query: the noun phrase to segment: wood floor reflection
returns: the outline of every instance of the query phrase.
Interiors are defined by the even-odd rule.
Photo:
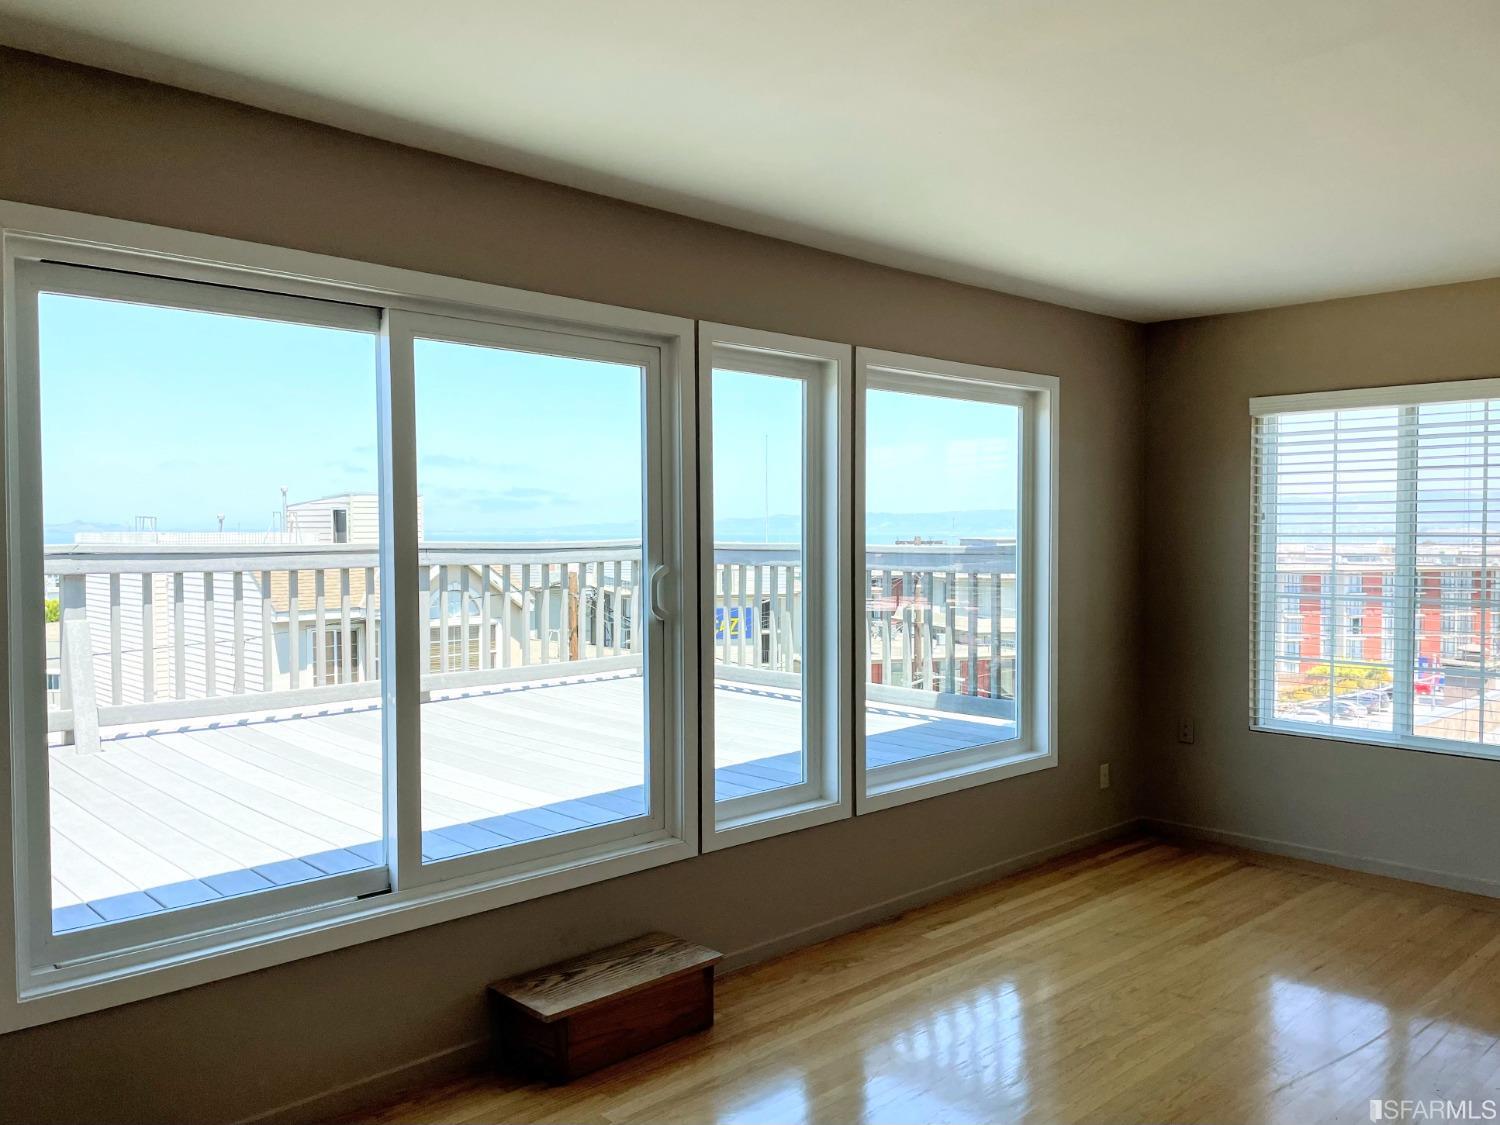
[[[1135,840],[1078,855],[720,980],[718,1023],[713,1030],[556,1090],[486,1074],[421,1091],[360,1120],[388,1122],[759,1123],[1160,1122],[1367,1122],[1371,1099],[1450,1100],[1500,1099],[1500,902],[1243,854]]]

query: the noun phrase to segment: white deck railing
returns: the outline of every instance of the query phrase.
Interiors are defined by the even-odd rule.
[[[57,663],[60,681],[48,729],[85,750],[98,747],[98,727],[249,712],[373,697],[378,694],[381,599],[377,553],[368,546],[306,544],[154,546],[89,544],[48,549],[44,569],[60,604]],[[639,546],[628,542],[578,545],[431,545],[421,549],[418,573],[430,672],[422,683],[426,691],[555,675],[640,667],[642,633]]]
[[[294,544],[85,544],[47,549],[45,571],[59,598],[58,690],[49,696],[49,732],[82,750],[98,749],[100,727],[245,713],[374,697],[378,694],[381,599],[377,553],[368,545]],[[428,655],[423,693],[553,676],[640,668],[643,636],[639,543],[601,542],[585,544],[430,544],[420,549],[419,581]],[[869,683],[874,696],[908,696],[915,692],[1006,699],[1014,693],[1014,572],[1003,549],[892,547],[871,551],[866,616]],[[716,675],[794,685],[802,663],[801,555],[793,545],[745,544],[717,547],[714,567]]]
[[[866,639],[868,695],[895,699],[903,691],[1004,700],[1013,699],[1015,687],[1016,582],[1013,570],[999,569],[992,559],[950,560],[932,564],[880,566],[880,556],[873,553],[867,561]]]

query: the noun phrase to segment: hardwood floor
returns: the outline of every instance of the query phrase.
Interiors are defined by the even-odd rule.
[[[357,1120],[385,1122],[569,1122],[864,1123],[1011,1122],[1369,1122],[1371,1099],[1472,1101],[1473,1120],[1484,1120],[1484,1099],[1500,1099],[1500,902],[1290,861],[1144,839],[1091,850],[719,980],[719,1020],[712,1030],[556,1089],[487,1073],[418,1092]]]

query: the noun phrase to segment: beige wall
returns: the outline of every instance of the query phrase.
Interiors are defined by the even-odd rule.
[[[1214,830],[1245,843],[1406,876],[1432,879],[1500,895],[1500,762],[1252,732],[1248,729],[1249,397],[1500,375],[1500,279],[1152,326],[1148,338],[1147,589],[1151,623],[1143,656],[1147,674],[1143,735],[1150,775],[1142,808],[1154,817]],[[1177,744],[1177,717],[1196,717],[1197,744]]]
[[[939,281],[640,208],[174,90],[0,49],[0,198],[103,214],[687,316],[1061,376],[1060,766],[1056,769],[785,837],[173,995],[0,1038],[1,1114],[33,1123],[90,1118],[210,1121],[244,1117],[473,1040],[482,1033],[481,987],[491,977],[658,926],[736,953],[761,949],[811,927],[834,928],[887,902],[1129,819],[1135,769],[1142,447],[1142,329],[1119,321]],[[1097,765],[1112,761],[1115,787],[1097,789]]]

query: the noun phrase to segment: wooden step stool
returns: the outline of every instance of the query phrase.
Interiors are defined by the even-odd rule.
[[[714,968],[722,954],[664,933],[650,933],[620,944],[489,985],[492,1015],[501,1061],[561,1083],[712,1025]]]

